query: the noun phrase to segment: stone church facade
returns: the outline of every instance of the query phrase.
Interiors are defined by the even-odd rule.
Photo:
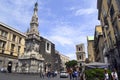
[[[20,56],[19,59],[19,70],[17,71],[22,72],[34,72],[34,73],[42,71],[48,72],[46,71],[50,70],[54,70],[54,66],[55,62],[54,58],[55,52],[55,44],[41,36],[40,35],[38,29],[39,24],[38,19],[38,3],[35,3],[34,12],[30,23],[30,27],[27,31],[26,35],[27,37],[25,41],[27,42],[25,42],[25,46],[26,46],[24,55]]]

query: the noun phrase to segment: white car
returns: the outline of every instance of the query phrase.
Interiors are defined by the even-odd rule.
[[[60,74],[60,78],[68,78],[69,74],[65,71],[61,71]]]

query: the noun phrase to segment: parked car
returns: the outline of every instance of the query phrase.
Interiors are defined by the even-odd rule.
[[[61,71],[60,74],[60,78],[68,78],[69,74],[65,71]]]

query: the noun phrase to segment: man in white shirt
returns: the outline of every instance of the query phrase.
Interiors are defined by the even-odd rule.
[[[112,73],[111,72],[112,78],[114,80],[118,80],[118,76],[115,68]]]

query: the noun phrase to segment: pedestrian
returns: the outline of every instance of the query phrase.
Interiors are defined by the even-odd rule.
[[[54,73],[55,73],[55,77],[56,77],[58,73],[57,69]]]
[[[46,74],[43,70],[43,78],[44,78]]]
[[[112,73],[111,71],[112,80],[118,80],[118,75],[116,69],[113,69]]]
[[[49,70],[47,73],[47,77],[50,78],[51,76],[51,72]]]
[[[70,80],[72,80],[72,68],[70,68],[68,72],[69,72]]]
[[[43,78],[44,80],[45,72],[44,71],[40,71],[40,78]]]
[[[75,77],[75,80],[78,80],[78,71],[74,70],[72,76],[73,74],[73,80],[74,80]]]
[[[109,75],[106,68],[104,70],[104,80],[109,80]]]
[[[7,69],[10,74],[12,71],[12,61],[9,61],[8,64]]]

